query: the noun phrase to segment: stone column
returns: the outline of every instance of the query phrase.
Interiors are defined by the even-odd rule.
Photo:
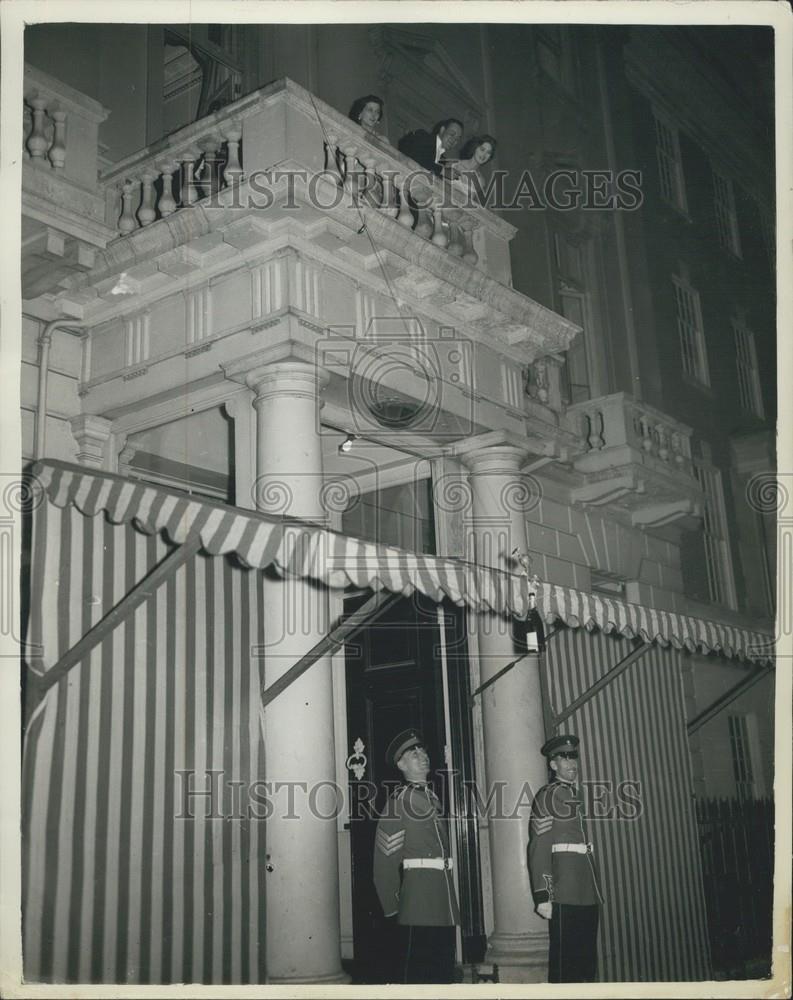
[[[71,418],[70,422],[72,433],[78,445],[77,459],[80,464],[99,469],[105,468],[105,454],[106,444],[110,437],[113,422],[104,418],[92,415],[81,415]]]
[[[266,948],[269,983],[339,983],[347,981],[341,967],[337,840],[333,787],[335,782],[332,681],[329,658],[322,658],[264,709],[265,772],[271,789],[272,816],[266,820],[266,905]],[[287,361],[265,365],[246,374],[246,382],[256,395],[253,402],[257,415],[257,480],[253,487],[257,506],[261,511],[321,521],[322,456],[319,429],[319,390],[328,377],[313,365]],[[327,633],[327,597],[321,589],[302,579],[282,579],[266,576],[264,599],[264,688],[268,687]]]
[[[494,928],[489,940],[488,960],[498,964],[502,982],[542,982],[547,978],[547,925],[533,910],[526,855],[531,797],[547,780],[544,761],[540,754],[544,733],[538,659],[532,656],[498,679],[482,696],[487,795],[495,788],[502,788],[505,818],[491,818],[489,826],[494,916]],[[465,455],[473,498],[473,516],[470,523],[477,563],[508,570],[512,549],[527,550],[526,513],[533,499],[518,470],[526,454],[517,447],[504,445],[485,448]],[[491,615],[478,618],[478,639],[482,682],[486,681],[516,657],[511,621]]]
[[[254,496],[254,482],[257,472],[257,453],[256,417],[252,405],[252,400],[248,391],[243,390],[224,401],[224,408],[227,416],[232,420],[234,429],[234,500],[235,506],[252,509],[256,506]]]

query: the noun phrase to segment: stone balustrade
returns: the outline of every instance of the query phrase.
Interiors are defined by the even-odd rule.
[[[624,392],[574,404],[567,411],[577,417],[581,435],[585,442],[585,455],[593,456],[598,453],[618,448],[629,448],[640,452],[649,458],[658,460],[682,472],[692,474],[691,449],[691,429],[648,405],[635,402]]]
[[[98,128],[108,113],[99,103],[34,67],[26,65],[24,73],[23,98],[23,154],[31,165],[53,171],[67,179],[93,191],[96,185],[98,158]]]
[[[360,127],[289,80],[282,80],[247,96],[114,165],[100,177],[106,190],[107,222],[121,237],[215,196],[224,206],[237,205],[242,209],[254,202],[274,170],[304,175],[301,192],[319,175],[336,185],[352,209],[373,209],[456,257],[481,268],[504,284],[511,284],[508,244],[515,228],[472,201],[467,188],[461,181],[443,181],[425,172],[384,140],[370,137]]]
[[[333,132],[328,134],[329,163],[338,167],[341,185],[358,204],[368,204],[424,238],[475,266],[480,258],[474,246],[474,233],[481,221],[463,210],[469,199],[467,191],[461,182],[436,178],[415,164],[402,158],[397,162],[392,154],[386,157],[376,141],[369,140],[364,134],[341,136]]]
[[[579,485],[570,490],[573,503],[598,506],[608,504],[630,516],[632,525],[650,531],[674,524],[689,530],[696,526],[702,507],[702,491],[696,477],[691,456],[691,429],[645,403],[636,402],[627,393],[616,393],[575,404],[567,409],[567,421],[577,422],[583,451],[572,459],[574,470],[582,477]]]

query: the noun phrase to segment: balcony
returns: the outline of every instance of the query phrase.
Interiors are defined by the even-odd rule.
[[[690,528],[701,515],[703,496],[693,469],[691,454],[691,429],[648,405],[634,401],[627,393],[618,393],[575,404],[568,408],[568,418],[577,423],[585,450],[574,459],[573,466],[583,477],[583,483],[572,490],[571,499],[579,504],[595,506],[607,505],[628,512],[634,527],[658,528],[671,524]]]
[[[431,412],[415,431],[431,445],[497,429],[530,436],[538,454],[560,457],[576,444],[561,416],[555,374],[577,327],[511,288],[509,244],[516,230],[482,206],[468,203],[466,188],[427,175],[385,142],[368,137],[359,127],[288,79],[259,90],[99,172],[98,187],[105,240],[86,273],[61,274],[29,308],[78,320],[85,330],[80,390],[85,412],[112,417],[153,399],[175,398],[195,384],[222,396],[224,379],[239,380],[250,367],[287,357],[320,363],[328,374],[323,415],[347,427],[353,398],[367,400],[369,415],[381,428],[397,413]],[[549,389],[531,398],[523,391],[529,366],[550,372]],[[406,361],[394,373],[394,354]]]
[[[105,226],[105,201],[97,189],[99,159],[98,128],[108,113],[99,103],[35,68],[25,65],[23,94],[22,249],[22,281],[24,298],[33,298],[56,287],[61,280],[73,274],[89,271],[94,265],[96,249],[105,246],[114,233]]]
[[[273,175],[290,171],[294,202],[312,200],[326,211],[344,218],[344,210],[374,209],[377,214],[424,238],[431,245],[480,268],[505,285],[511,284],[508,244],[516,229],[471,201],[467,188],[460,182],[442,181],[428,174],[384,140],[373,138],[341,114],[289,80],[282,80],[247,96],[114,165],[100,178],[107,197],[106,224],[123,237],[208,199],[218,207],[252,205],[270,210],[269,198],[282,178]],[[408,205],[407,186],[416,211],[412,213]]]

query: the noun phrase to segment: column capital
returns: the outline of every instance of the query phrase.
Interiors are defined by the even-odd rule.
[[[77,458],[80,464],[96,468],[104,468],[105,444],[109,440],[112,429],[112,421],[95,415],[84,414],[70,418],[71,431],[79,447]]]
[[[501,430],[483,433],[456,443],[451,449],[451,453],[462,461],[467,468],[474,472],[484,471],[505,473],[518,471],[529,455],[535,451],[532,441],[523,436],[510,431]]]
[[[253,405],[258,406],[263,400],[280,396],[317,398],[320,391],[329,383],[329,376],[326,370],[315,364],[309,364],[299,361],[282,361],[258,366],[245,374],[245,384],[256,393]]]
[[[486,473],[491,474],[518,474],[528,454],[528,449],[506,444],[500,444],[476,449],[461,455],[461,459],[470,472],[474,474]]]

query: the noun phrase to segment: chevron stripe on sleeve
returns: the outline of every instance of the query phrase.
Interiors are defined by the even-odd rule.
[[[376,847],[384,856],[391,856],[403,848],[405,840],[405,829],[399,830],[390,836],[381,827],[377,832],[376,839]]]

